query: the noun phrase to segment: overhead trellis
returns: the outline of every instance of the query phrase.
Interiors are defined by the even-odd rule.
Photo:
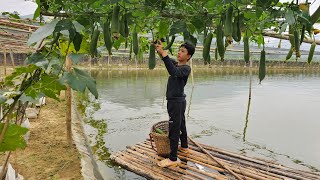
[[[20,20],[19,22],[15,22],[18,20],[9,19],[5,18],[0,18],[0,47],[1,45],[0,51],[3,52],[9,52],[7,51],[18,53],[26,53],[34,51],[34,48],[27,45],[27,41],[31,33],[38,29],[40,27],[36,25],[30,24],[35,22],[29,22]]]

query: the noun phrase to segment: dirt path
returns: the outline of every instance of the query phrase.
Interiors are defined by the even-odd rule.
[[[66,108],[65,101],[58,102],[51,99],[46,100],[47,105],[42,107],[38,119],[30,119],[31,128],[30,129],[30,137],[28,145],[26,149],[13,152],[10,161],[15,169],[26,179],[78,179],[76,180],[82,179],[80,163],[80,155],[77,150],[75,145],[68,146],[66,138],[65,111]]]

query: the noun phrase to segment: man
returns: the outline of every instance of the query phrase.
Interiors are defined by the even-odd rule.
[[[168,72],[170,76],[168,78],[166,95],[167,101],[167,109],[169,116],[169,129],[170,149],[171,149],[169,158],[163,160],[158,163],[159,167],[164,167],[173,166],[179,164],[180,160],[177,158],[177,154],[179,139],[180,137],[181,143],[181,147],[178,148],[182,151],[188,152],[187,132],[186,128],[185,115],[186,103],[184,91],[184,86],[186,85],[191,69],[187,63],[195,52],[195,47],[191,44],[186,42],[180,46],[177,56],[178,63],[172,59],[170,59],[166,51],[164,50],[161,41],[156,45],[156,49],[159,55],[160,54]]]

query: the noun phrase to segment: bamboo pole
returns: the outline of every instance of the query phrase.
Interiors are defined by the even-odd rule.
[[[268,162],[262,159],[262,160],[255,159],[228,152],[221,150],[218,149],[218,153],[214,155],[219,157],[228,161],[234,162],[237,165],[241,165],[245,167],[253,167],[257,169],[258,172],[260,170],[268,174],[268,172],[273,173],[272,176],[278,177],[280,176],[284,176],[293,178],[298,179],[306,179],[308,178],[319,179],[319,175],[308,172],[293,169],[276,164],[272,162]],[[151,148],[150,143],[149,141],[145,141],[143,146],[147,148]],[[216,148],[210,146],[204,145],[202,146],[208,149],[213,149],[215,153]],[[202,157],[205,155],[201,154],[196,154],[194,156],[198,157]],[[199,151],[196,147],[190,146],[188,146],[192,149]],[[230,154],[225,157],[225,153],[226,153]],[[203,162],[207,161],[202,159]],[[240,158],[238,159],[233,159],[235,158]],[[232,157],[235,156],[237,157]]]
[[[142,160],[132,156],[132,155],[126,152],[123,152],[121,155],[132,163],[132,165],[134,165],[140,167],[141,170],[145,172],[150,172],[151,175],[152,173],[152,178],[156,178],[154,177],[161,179],[168,179],[168,177],[162,173],[153,169],[152,170],[152,166],[150,162],[149,163],[145,162],[142,162]]]
[[[199,163],[198,162],[204,165],[221,172],[228,172],[227,170],[219,168],[220,167],[222,167],[219,164],[213,161],[208,160],[206,155],[205,157],[205,155],[193,150],[189,150],[192,152],[188,154],[187,154],[180,152],[178,153],[178,157],[181,158],[189,158],[187,159],[195,163]],[[235,164],[229,164],[227,165],[231,168],[230,169],[238,173],[239,174],[241,174],[247,178],[251,179],[250,178],[261,180],[279,180],[279,177],[277,178],[270,175],[260,174],[262,173],[255,171],[254,173],[253,171],[246,168],[239,167],[239,165]],[[149,147],[147,144],[139,144],[138,146],[142,145],[140,146],[143,146],[138,148],[140,148],[151,153],[154,153]]]
[[[199,153],[196,151],[192,151],[192,153],[187,154],[180,152],[179,152],[178,156],[179,158],[186,157],[191,161],[195,163],[200,162],[198,163],[203,162],[200,164],[202,164],[218,171],[227,173],[229,172],[225,169],[221,169],[219,164],[214,161],[208,160],[206,155],[204,154]],[[230,168],[236,170],[238,173],[243,175],[242,172],[246,172],[246,175],[248,176],[244,176],[248,179],[252,178],[254,179],[263,180],[267,180],[267,179],[262,177],[259,175],[255,175],[250,172],[248,173],[246,169],[241,169],[241,172],[238,171],[238,169],[240,167],[234,167],[233,165],[229,164]],[[138,147],[146,150],[146,148],[143,144],[144,147]],[[270,177],[269,179],[271,179]]]
[[[6,68],[6,48],[3,49],[4,61],[4,75],[6,78],[7,73]]]
[[[263,32],[263,36],[267,36],[275,38],[289,40],[289,35],[279,35],[278,33],[274,32]],[[303,42],[312,44],[314,42],[318,45],[320,45],[320,40],[318,40],[314,41],[314,40],[310,38],[306,39],[306,37],[303,41]]]
[[[212,173],[201,171],[195,168],[188,166],[185,165],[181,163],[181,164],[178,165],[184,169],[188,169],[197,173],[200,174],[213,178],[224,180],[222,179],[228,179],[225,176],[221,175],[219,175]],[[137,152],[149,155],[147,157],[151,156],[152,157],[156,158],[158,157],[158,159],[162,160],[164,158],[160,158],[153,152],[147,151],[142,151],[138,149],[140,148],[134,148]],[[157,157],[155,157],[156,155]]]
[[[197,179],[206,180],[204,177],[198,175],[188,171],[184,171],[179,168],[171,166],[168,166],[170,167],[166,167],[169,169],[180,172],[181,173],[190,175],[197,178]],[[165,159],[161,157],[156,155],[154,152],[152,153],[144,151],[144,153],[146,153],[150,156],[152,156],[158,159],[158,160],[162,160]],[[136,149],[137,151],[141,151],[142,150]]]
[[[133,172],[135,172],[140,175],[144,177],[150,178],[154,177],[153,176],[152,172],[148,171],[145,171],[147,172],[141,170],[141,166],[139,165],[134,165],[136,164],[131,162],[120,154],[121,155],[118,155],[110,158],[112,158],[116,162],[125,168]]]
[[[71,98],[72,100],[71,93],[71,89],[70,85],[67,85],[66,93],[65,98],[66,96],[66,102],[67,106],[66,113],[66,118],[67,134],[67,140],[69,145],[73,144],[72,143],[72,138],[71,121]],[[67,57],[66,55],[66,68],[67,72],[71,72],[72,61],[71,60],[68,55]]]
[[[217,162],[220,166],[224,168],[235,177],[239,180],[242,180],[241,177],[236,174],[226,166],[215,158],[206,150],[199,144],[189,137],[188,138],[189,140],[197,146],[205,153],[213,160]]]
[[[163,169],[156,165],[157,161],[157,160],[144,154],[140,153],[139,152],[134,150],[130,148],[126,150],[126,151],[131,154],[128,155],[132,155],[135,160],[141,163],[148,163],[148,161],[152,163],[152,164],[148,165],[146,164],[144,165],[150,168],[154,171],[160,174],[162,174],[168,178],[178,179],[182,179],[183,178],[179,177],[180,175],[180,174],[173,171],[165,171],[165,169]],[[166,174],[163,174],[164,173]]]

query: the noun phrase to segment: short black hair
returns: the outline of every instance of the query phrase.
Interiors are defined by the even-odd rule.
[[[192,57],[195,51],[195,46],[192,44],[188,42],[184,42],[186,43],[181,44],[180,48],[183,47],[187,49],[188,53],[188,55],[192,55],[190,56]]]

